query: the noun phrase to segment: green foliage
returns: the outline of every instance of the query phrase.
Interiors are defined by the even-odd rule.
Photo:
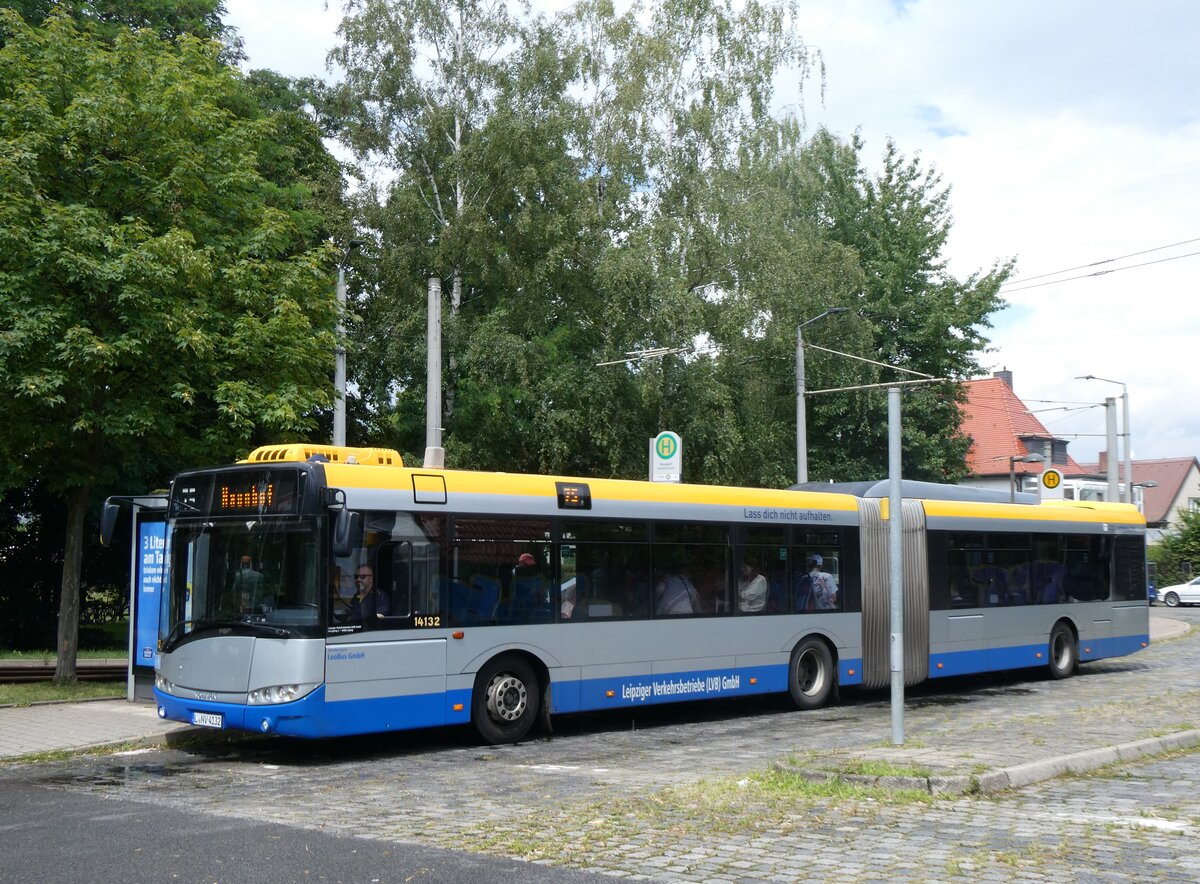
[[[10,483],[54,463],[46,478],[56,490],[111,479],[120,462],[145,456],[139,446],[187,461],[226,459],[259,434],[297,433],[312,427],[312,408],[328,403],[327,364],[333,344],[328,250],[318,244],[322,220],[307,209],[308,189],[288,178],[275,141],[280,134],[276,119],[259,113],[235,74],[216,59],[215,48],[186,36],[173,46],[144,31],[120,35],[112,46],[64,16],[33,30],[8,19],[6,44],[0,54],[0,125],[6,148],[0,158],[5,190],[0,219],[0,378],[6,388],[1,427]]]
[[[185,33],[169,42],[148,28],[134,32],[95,11],[105,5],[56,7],[38,28],[0,9],[0,463],[0,487],[17,488],[35,479],[68,502],[59,613],[59,651],[73,659],[80,600],[79,574],[88,491],[137,474],[155,486],[183,465],[228,460],[258,441],[313,432],[318,410],[330,405],[329,373],[337,308],[330,283],[333,251],[326,243],[330,220],[316,210],[319,197],[330,205],[340,184],[337,164],[324,155],[317,130],[294,109],[273,108],[222,59],[220,45]],[[189,31],[189,12],[214,6],[148,2],[119,9],[136,17],[179,12],[178,28]]]
[[[238,53],[236,41],[220,21],[226,10],[223,0],[0,0],[0,8],[14,9],[28,25],[40,26],[53,14],[70,15],[80,22],[92,25],[97,33],[110,40],[130,30],[147,29],[168,40],[187,34],[206,39],[226,39],[230,41],[229,52]]]
[[[664,1],[617,12],[607,0],[578,3],[551,21],[481,5],[355,0],[340,31],[344,42],[330,56],[349,71],[332,104],[345,117],[341,135],[362,159],[383,162],[397,174],[389,185],[363,191],[355,216],[373,244],[353,273],[359,323],[352,330],[350,365],[362,397],[350,407],[360,438],[384,441],[414,457],[423,450],[426,277],[450,280],[444,322],[447,461],[464,467],[644,476],[647,438],[668,427],[686,438],[685,477],[690,481],[782,486],[795,480],[795,328],[830,306],[853,311],[812,328],[813,341],[885,364],[957,380],[973,375],[1007,264],[960,282],[948,274],[940,257],[949,229],[948,195],[936,175],[888,148],[880,175],[864,171],[859,140],[844,142],[823,131],[806,140],[796,119],[772,116],[773,84],[785,76],[802,83],[821,63],[797,35],[791,4]],[[812,397],[808,402],[811,475],[815,480],[881,477],[886,467],[886,403],[883,392]],[[909,392],[905,412],[905,473],[913,478],[954,480],[966,470],[954,386]],[[808,389],[857,385],[910,376],[809,349]],[[677,351],[658,360],[600,367],[596,364],[654,347]]]
[[[1179,522],[1163,535],[1159,541],[1148,548],[1148,559],[1156,564],[1156,585],[1160,588],[1186,582],[1200,573],[1200,509],[1180,509]],[[1182,562],[1189,562],[1192,567],[1191,573],[1185,573],[1182,568]]]

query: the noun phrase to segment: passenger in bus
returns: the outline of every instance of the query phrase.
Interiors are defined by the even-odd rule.
[[[511,590],[512,595],[510,609],[511,615],[516,621],[523,622],[550,618],[548,587],[542,580],[540,566],[537,559],[530,552],[520,553],[517,564],[514,568]]]
[[[838,588],[834,578],[830,573],[823,571],[823,556],[814,553],[808,560],[808,579],[811,585],[811,595],[813,610],[836,610],[838,605],[837,596]]]
[[[374,586],[374,571],[370,565],[362,564],[357,567],[354,578],[356,592],[350,607],[349,622],[362,623],[366,628],[390,614],[390,606],[387,597]]]
[[[1041,585],[1034,603],[1049,604],[1056,604],[1062,601],[1063,595],[1062,583],[1063,575],[1062,565],[1052,561],[1037,561],[1034,570],[1035,587]]]
[[[699,595],[691,580],[676,567],[668,567],[663,570],[661,577],[655,587],[656,613],[660,615],[685,615],[700,612]]]
[[[649,600],[652,594],[652,586],[650,578],[645,572],[633,567],[626,565],[623,570],[623,576],[621,584],[621,606],[625,616],[638,618],[646,616],[649,610]]]
[[[755,613],[762,612],[766,606],[769,587],[767,579],[760,571],[757,561],[752,558],[746,557],[742,563],[738,587],[739,601],[739,611],[746,613]]]
[[[261,573],[253,568],[253,563],[251,555],[243,555],[240,560],[238,569],[235,573],[232,587],[234,600],[241,615],[255,613],[263,602],[262,595],[262,588],[263,578]]]

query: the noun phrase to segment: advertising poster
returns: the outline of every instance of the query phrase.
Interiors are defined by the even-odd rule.
[[[139,514],[137,526],[137,541],[135,585],[136,589],[135,597],[134,666],[153,670],[156,660],[160,602],[166,562],[166,522],[161,514]]]

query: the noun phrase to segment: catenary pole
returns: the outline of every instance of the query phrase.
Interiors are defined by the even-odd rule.
[[[1106,455],[1107,491],[1106,499],[1110,502],[1120,501],[1118,472],[1120,462],[1120,458],[1117,447],[1117,429],[1116,406],[1115,398],[1108,396],[1105,400],[1106,416],[1106,441],[1107,451]]]
[[[889,536],[889,566],[891,705],[892,743],[898,746],[904,743],[904,669],[903,616],[903,556],[902,552],[903,532],[901,469],[901,392],[898,386],[888,388]]]
[[[427,396],[425,468],[439,468],[444,466],[444,450],[442,446],[442,429],[441,326],[441,278],[431,276],[428,281],[427,314]]]
[[[362,245],[361,241],[351,239],[338,265],[338,273],[336,291],[338,310],[338,317],[336,330],[335,373],[335,393],[333,427],[333,446],[344,446],[346,442],[346,398],[347,376],[344,318],[347,302],[345,267],[351,252]]]

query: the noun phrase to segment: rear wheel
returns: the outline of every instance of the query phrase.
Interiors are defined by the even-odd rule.
[[[815,709],[824,706],[828,701],[835,683],[835,672],[832,655],[827,645],[817,637],[804,640],[793,652],[789,670],[789,691],[794,702],[801,709]]]
[[[1076,641],[1073,631],[1064,623],[1057,623],[1052,631],[1049,644],[1049,667],[1051,675],[1056,679],[1062,679],[1071,676],[1077,667],[1078,657]]]
[[[1168,607],[1174,608],[1179,606],[1180,602],[1179,596],[1174,592],[1170,592],[1165,595],[1164,602]]]
[[[488,663],[477,676],[472,699],[472,722],[481,737],[490,744],[514,743],[525,737],[537,719],[540,706],[541,688],[532,667],[519,656],[499,657]]]

